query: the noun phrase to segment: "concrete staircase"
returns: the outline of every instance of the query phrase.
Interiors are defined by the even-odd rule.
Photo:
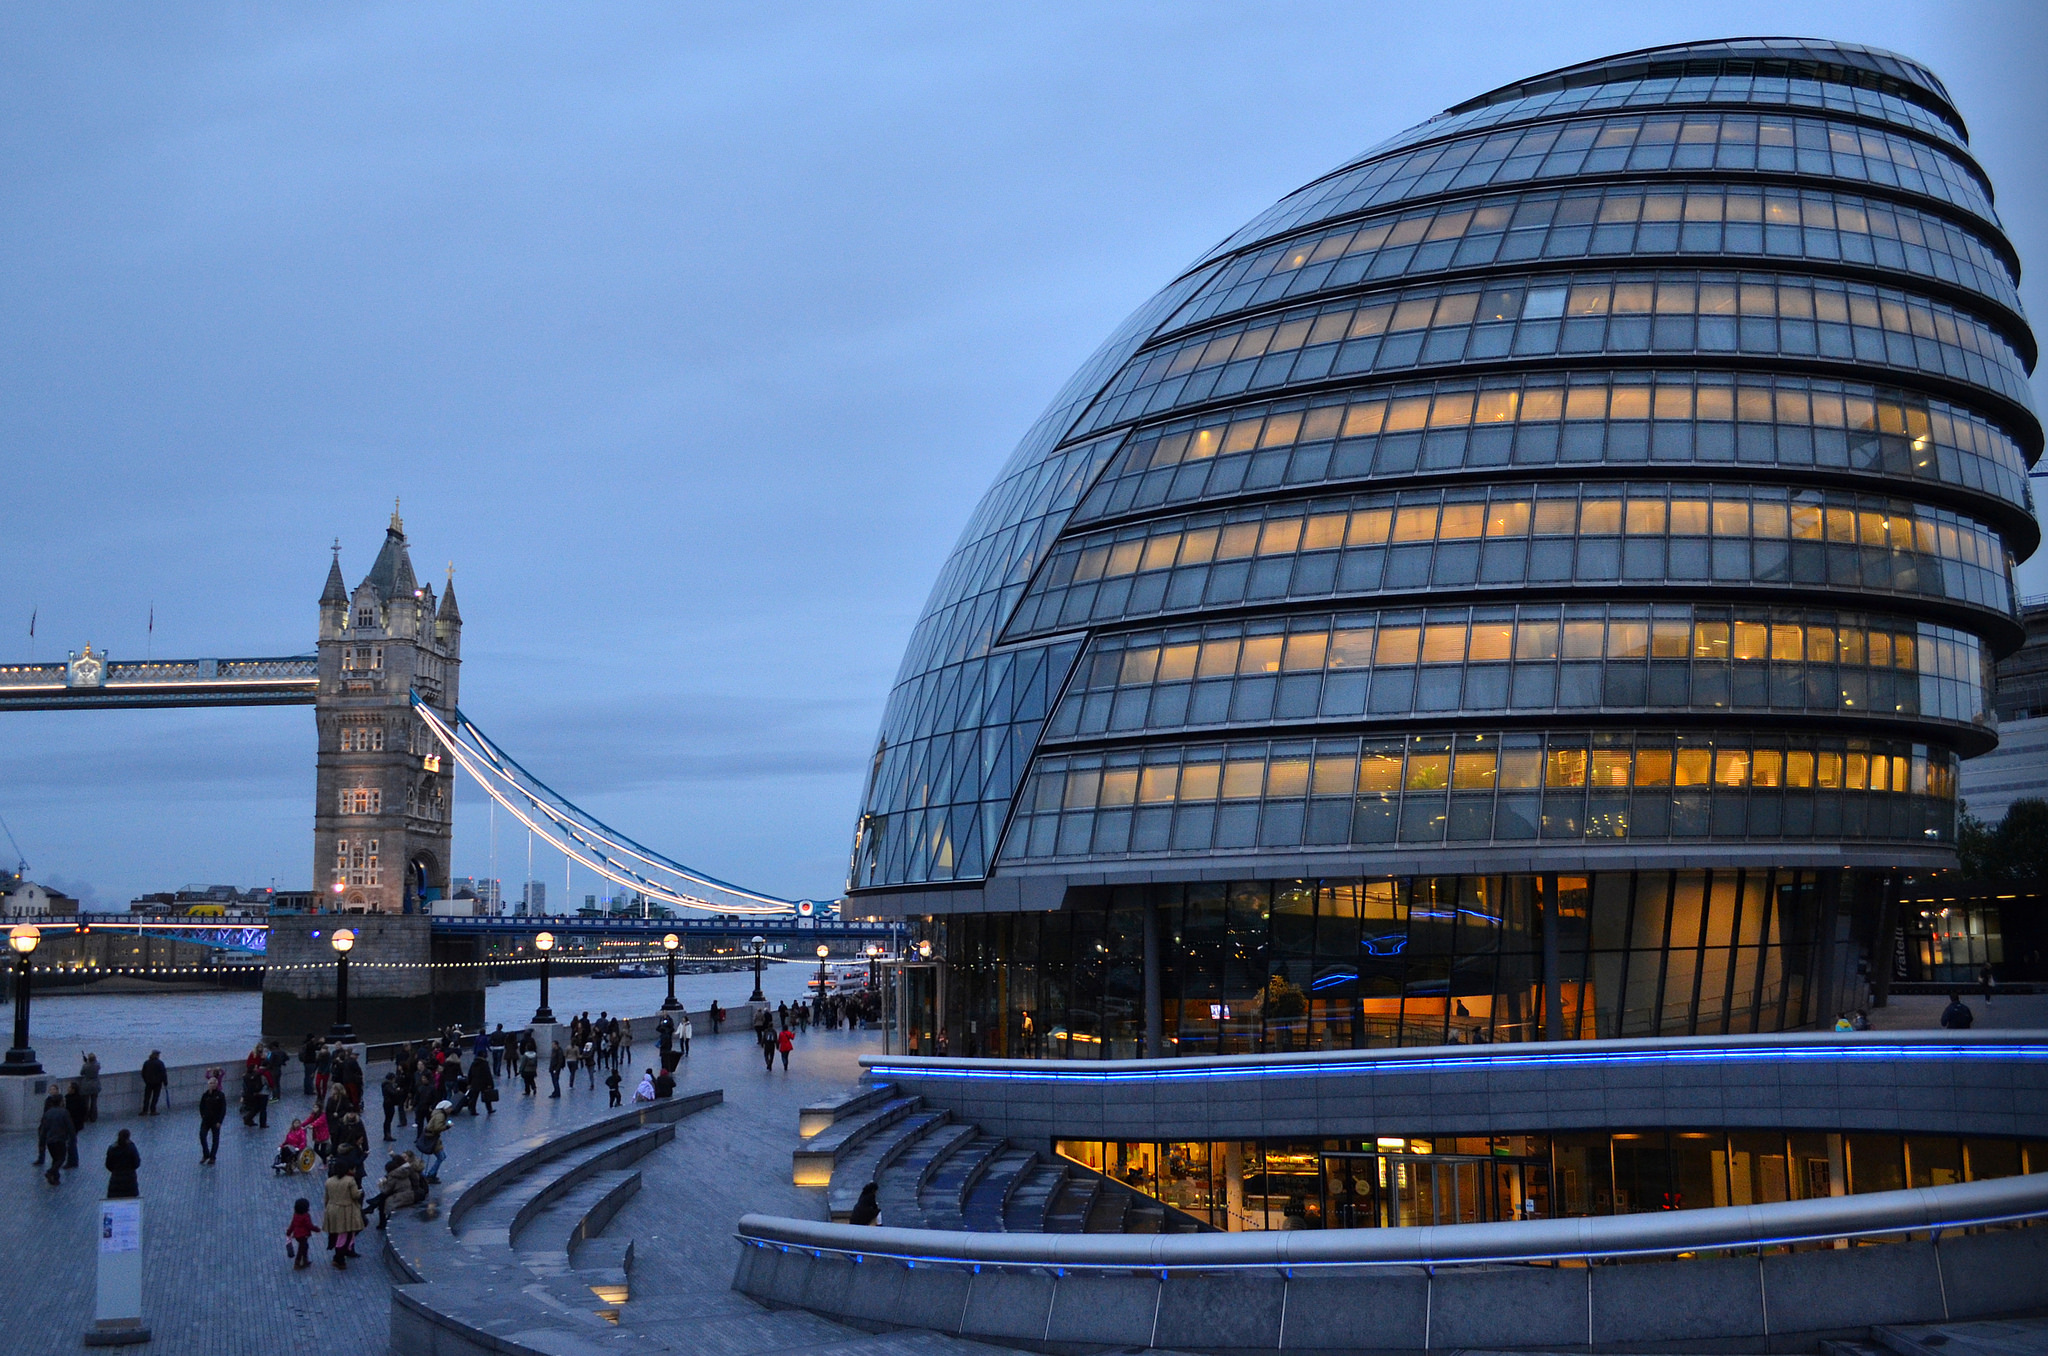
[[[883,1083],[804,1107],[798,1125],[807,1140],[792,1156],[796,1184],[825,1186],[832,1219],[845,1222],[868,1183],[876,1184],[881,1225],[978,1232],[1156,1233],[1205,1231],[1209,1225],[1070,1161],[990,1135]]]

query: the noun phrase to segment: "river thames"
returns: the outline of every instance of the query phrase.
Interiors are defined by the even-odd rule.
[[[171,1065],[239,1058],[260,1034],[261,995],[256,991],[141,994],[40,993],[34,996],[31,1042],[45,1068],[60,1075],[73,1071],[84,1052],[97,1053],[106,1071],[136,1069],[153,1048]],[[581,1012],[639,1016],[657,1011],[666,993],[666,980],[659,978],[591,978],[551,977],[549,1004],[562,1022]],[[743,1006],[752,991],[752,971],[677,976],[677,997],[698,1012],[715,1000],[728,1009]],[[536,979],[508,981],[486,990],[487,1022],[513,1029],[529,1022],[538,1003],[539,983]],[[763,991],[771,1001],[794,1001],[806,995],[816,965],[772,962],[764,967]],[[287,1046],[294,1049],[304,1033],[297,1033]],[[653,1031],[635,1034],[651,1042]]]

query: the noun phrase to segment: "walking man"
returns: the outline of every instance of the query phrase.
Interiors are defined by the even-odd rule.
[[[46,1096],[43,1113],[37,1132],[38,1154],[36,1165],[42,1165],[47,1152],[49,1165],[45,1174],[46,1181],[52,1185],[61,1185],[61,1171],[70,1148],[74,1133],[70,1117],[64,1106],[62,1097],[54,1092]]]
[[[199,1133],[203,1164],[215,1164],[220,1138],[220,1128],[227,1113],[227,1101],[216,1076],[208,1080],[206,1088],[199,1100],[200,1126]]]

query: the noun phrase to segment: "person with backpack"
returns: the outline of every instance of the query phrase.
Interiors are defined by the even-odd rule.
[[[454,1108],[450,1102],[444,1101],[437,1104],[419,1128],[416,1145],[420,1153],[431,1160],[424,1179],[428,1183],[438,1183],[440,1170],[445,1158],[444,1135],[449,1125],[449,1117]]]

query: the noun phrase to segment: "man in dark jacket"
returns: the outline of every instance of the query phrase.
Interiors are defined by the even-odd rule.
[[[1974,1021],[1974,1014],[1957,992],[1951,992],[1949,1003],[1940,1016],[1940,1027],[1947,1029],[1970,1029]]]
[[[495,1079],[486,1054],[478,1053],[473,1057],[468,1074],[467,1089],[464,1104],[472,1116],[476,1115],[476,1109],[480,1099],[483,1103],[487,1114],[494,1114],[497,1095],[495,1088]]]
[[[142,1115],[159,1115],[158,1105],[168,1079],[167,1068],[160,1056],[160,1051],[153,1050],[141,1067],[141,1076],[144,1092]]]
[[[383,1140],[388,1143],[395,1139],[391,1132],[394,1115],[398,1116],[401,1128],[405,1125],[404,1112],[408,1099],[408,1091],[401,1082],[399,1073],[395,1068],[384,1076],[381,1085],[381,1092],[383,1108]]]
[[[301,1048],[299,1057],[302,1065],[302,1094],[308,1097],[315,1096],[315,1086],[314,1082],[319,1048],[319,1043],[315,1034],[309,1033]]]
[[[139,1197],[138,1173],[141,1162],[139,1151],[132,1141],[130,1131],[124,1128],[119,1131],[115,1142],[108,1147],[104,1162],[110,1176],[106,1195],[107,1200]]]
[[[202,1164],[213,1164],[216,1160],[220,1136],[220,1127],[227,1113],[227,1100],[217,1081],[210,1079],[199,1099],[201,1160]]]
[[[67,1147],[66,1168],[75,1168],[79,1167],[78,1136],[91,1118],[91,1100],[79,1083],[74,1081],[69,1086],[63,1102],[73,1124],[73,1135]]]
[[[260,1068],[250,1068],[245,1073],[243,1081],[241,1114],[245,1126],[261,1126],[267,1128],[268,1083]]]
[[[49,1166],[45,1174],[46,1180],[54,1186],[62,1181],[60,1172],[71,1146],[75,1133],[72,1121],[60,1095],[52,1093],[47,1096],[37,1134],[38,1152],[37,1165],[42,1165],[46,1151],[49,1157]]]

